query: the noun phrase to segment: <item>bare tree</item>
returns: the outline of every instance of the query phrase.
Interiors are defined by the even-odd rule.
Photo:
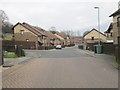
[[[2,20],[0,16],[0,40],[2,40]]]
[[[50,27],[49,31],[56,31],[56,27]]]
[[[81,36],[81,34],[80,30],[77,30],[76,32],[76,36]]]
[[[0,10],[0,17],[2,21],[2,23],[3,25],[6,21],[7,23],[9,19],[8,18],[7,14],[2,10]]]
[[[6,13],[2,10],[0,10],[0,14],[1,22],[2,32],[1,30],[3,37],[5,33],[12,33],[12,29],[13,25],[9,22],[9,19]]]
[[[72,36],[74,35],[74,32],[71,30],[64,30],[66,31],[61,31],[63,32],[67,35]]]

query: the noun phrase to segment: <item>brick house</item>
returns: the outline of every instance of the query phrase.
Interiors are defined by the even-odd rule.
[[[116,61],[119,62],[120,62],[120,2],[119,0],[118,6],[118,10],[114,12],[114,13],[109,16],[112,17],[113,17],[113,23],[112,21],[113,25],[113,33],[114,37],[113,38],[115,49],[115,53]],[[120,66],[119,65],[119,67],[120,67]]]
[[[53,31],[51,31],[52,33],[58,37],[61,41],[61,45],[65,46],[70,45],[71,41],[70,42],[70,37],[63,32]]]
[[[82,44],[83,42],[83,37],[81,36],[74,36],[73,38],[73,42],[76,44]]]
[[[61,43],[59,38],[51,32],[50,31],[46,31],[42,29],[39,27],[34,27],[40,30],[42,32],[47,36],[45,39],[46,41],[45,46],[55,46]]]
[[[94,43],[99,41],[100,40],[102,42],[106,42],[106,35],[93,28],[92,30],[86,33],[83,37],[84,43]]]
[[[110,17],[113,17],[113,23],[112,21],[113,25],[113,32],[114,37],[113,41],[114,39],[114,44],[118,44],[118,39],[120,36],[120,8],[112,14],[111,13]]]
[[[22,41],[31,42],[35,42],[36,46],[35,44],[35,48],[38,49],[39,46],[44,45],[44,38],[48,37],[43,33],[37,29],[26,23],[18,23],[12,28],[14,32],[14,40],[17,41]]]
[[[111,23],[108,28],[107,31],[103,32],[106,34],[106,42],[114,43],[113,42],[114,38],[113,29],[113,23]]]

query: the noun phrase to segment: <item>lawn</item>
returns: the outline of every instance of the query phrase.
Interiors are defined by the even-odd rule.
[[[4,54],[4,58],[16,58],[18,56],[14,53],[16,52],[5,52]]]

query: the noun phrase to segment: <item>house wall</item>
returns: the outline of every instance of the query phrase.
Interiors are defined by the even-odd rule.
[[[99,36],[100,34],[100,39],[105,42],[106,42],[106,36],[105,36],[98,32],[94,30],[88,34],[84,37],[84,40],[92,40],[92,37],[94,37],[94,40],[99,40]]]
[[[53,35],[55,35],[61,40],[57,41],[60,43],[58,44],[65,45],[65,41],[66,43],[65,39],[60,36],[56,34]]]
[[[114,33],[113,31],[114,37],[114,44],[118,44],[118,36],[120,36],[120,30],[119,32],[120,27],[118,27],[117,22],[117,18],[120,17],[120,15],[116,15],[118,16],[114,16],[113,19],[113,29]]]
[[[118,16],[114,16],[113,19],[113,23],[117,23],[117,20]]]
[[[118,44],[117,40],[118,41],[117,39],[118,35],[118,30],[117,23],[113,23],[113,29],[114,33],[113,31],[114,39],[113,37],[114,43],[114,44]]]
[[[26,39],[29,39],[29,41],[34,41],[35,43],[38,39],[38,36],[31,32],[27,29],[19,24],[14,28],[14,39],[17,41],[26,41]],[[21,30],[24,30],[23,34],[21,34]]]
[[[107,42],[113,42],[114,36],[113,29],[111,29],[110,33],[106,33],[106,36]],[[112,37],[111,35],[112,33]]]
[[[59,45],[61,43],[59,39],[55,39],[54,44],[54,46]]]

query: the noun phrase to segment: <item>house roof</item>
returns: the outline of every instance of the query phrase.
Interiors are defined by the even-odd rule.
[[[84,35],[82,36],[84,37],[90,33],[91,32],[95,30],[96,31],[101,34],[105,36],[105,34],[103,34],[103,33],[99,31],[94,28],[92,30],[88,32]]]
[[[34,27],[38,29],[48,37],[48,38],[53,39],[57,39],[57,38],[52,32],[43,30],[43,29],[39,27]]]
[[[37,30],[34,30],[30,27],[29,26],[18,22],[17,24],[13,26],[12,30],[14,30],[14,28],[18,25],[24,26],[23,27],[28,29],[29,30],[33,33],[37,35],[38,36],[42,35],[41,34],[37,32],[35,31]]]
[[[33,26],[28,24],[28,23],[23,22],[23,25],[27,27],[33,32],[35,32],[42,35],[46,36],[43,32]]]
[[[44,31],[47,36],[51,39],[58,39],[58,37],[54,35],[54,34],[49,31]]]
[[[67,38],[68,37],[64,32],[60,32],[60,34],[63,38]]]
[[[114,13],[109,16],[109,17],[119,15],[120,13],[120,9],[118,9],[118,10],[114,12]]]
[[[54,34],[56,34],[65,39],[68,37],[64,32],[52,31],[50,31]]]
[[[110,33],[110,32],[112,29],[113,28],[113,24],[111,23],[108,28],[107,31],[103,32],[106,33]]]
[[[62,40],[64,40],[64,38],[55,33],[54,35],[59,39]]]

